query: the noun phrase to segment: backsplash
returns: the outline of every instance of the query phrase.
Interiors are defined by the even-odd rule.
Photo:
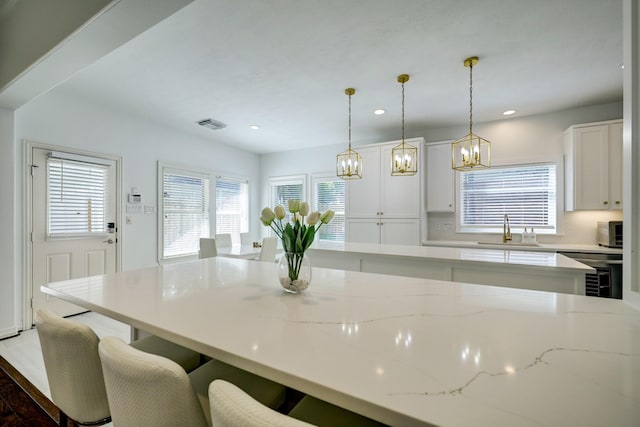
[[[562,230],[557,235],[537,234],[537,241],[541,243],[556,244],[560,243],[581,244],[596,244],[597,221],[622,221],[622,210],[615,211],[583,211],[565,212],[560,218]],[[427,231],[426,240],[442,240],[479,241],[485,240],[498,242],[502,237],[501,233],[455,233],[455,213],[428,213],[427,218]],[[523,230],[519,227],[512,227],[511,231],[514,237],[514,241],[520,241],[520,236]]]

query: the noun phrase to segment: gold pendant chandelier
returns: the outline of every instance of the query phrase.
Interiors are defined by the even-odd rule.
[[[345,151],[337,155],[336,164],[336,172],[337,176],[345,180],[356,179],[362,179],[362,159],[359,153],[351,148],[351,96],[355,94],[355,88],[345,88],[345,93],[349,98],[349,108],[348,135],[349,141],[348,150]]]
[[[487,140],[473,134],[472,127],[473,120],[472,119],[472,85],[473,67],[479,62],[478,57],[470,57],[464,60],[464,66],[470,68],[469,113],[469,133],[463,137],[452,143],[452,168],[463,172],[473,170],[490,168],[491,143]]]
[[[405,144],[404,120],[405,112],[405,100],[404,85],[409,79],[409,75],[405,74],[397,76],[397,80],[402,86],[402,142],[392,149],[391,158],[391,176],[406,176],[415,175],[417,172],[417,148],[409,144]]]

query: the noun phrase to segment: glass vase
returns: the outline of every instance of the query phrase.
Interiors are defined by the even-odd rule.
[[[285,252],[281,257],[278,266],[278,274],[280,283],[284,290],[291,293],[299,293],[303,291],[309,286],[311,279],[311,265],[308,256],[303,253]]]

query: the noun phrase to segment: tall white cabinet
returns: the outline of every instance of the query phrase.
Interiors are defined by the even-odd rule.
[[[346,181],[346,241],[351,242],[420,245],[421,176],[424,165],[418,163],[418,173],[412,176],[391,176],[391,150],[401,142],[395,141],[359,147],[355,148],[362,155],[363,165],[363,179]],[[423,137],[404,140],[409,144],[418,147],[418,160],[424,143]]]
[[[451,141],[431,143],[426,144],[426,204],[427,212],[455,212],[455,174],[452,168]]]
[[[622,191],[622,120],[575,125],[567,129],[564,134],[565,174],[565,210],[569,211],[578,210],[617,210],[623,208]]]

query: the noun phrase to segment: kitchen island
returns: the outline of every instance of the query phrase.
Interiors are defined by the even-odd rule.
[[[327,268],[337,268],[345,270],[387,274],[402,276],[491,285],[583,295],[585,294],[585,274],[595,272],[593,268],[559,254],[554,253],[473,248],[437,247],[356,243],[332,244],[316,242],[308,251],[312,265]]]
[[[503,426],[637,426],[640,419],[640,313],[622,301],[572,295],[328,269],[314,268],[311,286],[302,295],[285,294],[277,280],[277,264],[219,257],[49,284],[42,287],[43,292],[58,297],[338,405],[394,426],[461,426],[480,425]]]

